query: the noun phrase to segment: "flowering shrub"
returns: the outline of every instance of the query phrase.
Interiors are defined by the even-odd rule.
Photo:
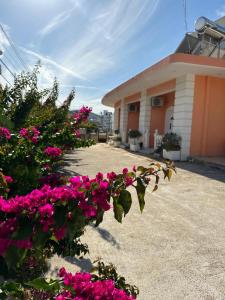
[[[86,121],[88,114],[92,109],[82,108],[80,112],[77,113],[76,118],[69,118],[64,125],[63,123],[59,129],[53,126],[38,128],[32,126],[28,128],[23,128],[19,130],[19,134],[13,134],[12,136],[7,128],[0,127],[0,165],[4,174],[11,176],[14,180],[10,187],[11,188],[4,189],[0,181],[0,195],[6,196],[7,192],[10,196],[18,194],[24,194],[30,192],[32,189],[40,187],[41,178],[44,177],[49,176],[53,173],[55,173],[60,166],[64,148],[65,149],[70,149],[91,146],[94,142],[90,140],[83,140],[78,137],[79,126]]]
[[[11,298],[9,299],[38,300],[36,299],[44,300],[75,300],[73,299],[82,300],[92,299],[95,300],[131,300],[136,299],[138,292],[135,286],[128,285],[124,278],[118,275],[114,266],[110,265],[106,266],[102,263],[106,269],[110,268],[111,272],[119,278],[117,279],[111,279],[111,274],[107,275],[109,277],[103,278],[100,276],[85,272],[82,273],[78,272],[74,274],[67,272],[64,267],[60,269],[58,275],[59,279],[53,280],[47,280],[43,278],[37,278],[31,281],[27,281],[25,285],[10,282],[10,283],[5,282],[0,285],[0,293],[1,299],[8,299],[7,296],[16,296],[16,298]],[[120,284],[121,278],[123,278],[123,284]]]
[[[9,271],[18,267],[30,256],[34,254],[31,250],[38,249],[39,252],[50,247],[53,255],[54,253],[63,254],[66,244],[72,244],[76,238],[83,234],[83,230],[87,224],[95,222],[96,226],[102,222],[104,213],[113,207],[114,212],[114,217],[118,222],[122,222],[122,218],[128,213],[132,204],[131,194],[126,188],[132,185],[136,189],[141,212],[145,204],[144,197],[146,188],[150,181],[150,177],[155,177],[156,181],[155,190],[158,183],[159,177],[158,173],[163,171],[168,178],[172,170],[152,163],[149,168],[139,167],[130,172],[125,168],[121,174],[116,174],[112,172],[105,175],[98,173],[95,178],[90,179],[88,176],[78,176],[70,178],[67,185],[56,187],[52,187],[45,185],[40,189],[36,189],[24,196],[17,196],[7,199],[0,197],[0,255],[4,260]]]
[[[36,108],[38,112],[33,111],[29,120],[36,120],[37,127],[32,126],[25,128],[22,112],[27,113],[22,106],[13,114],[15,123],[24,126],[19,132],[11,134],[7,128],[0,126],[0,164],[1,168],[0,177],[0,275],[4,276],[0,286],[0,299],[46,300],[51,299],[61,300],[68,299],[74,300],[91,299],[101,300],[106,299],[135,299],[138,293],[136,287],[129,286],[123,277],[117,275],[114,267],[98,264],[98,274],[82,273],[71,274],[62,268],[60,272],[61,279],[53,280],[45,280],[43,276],[47,269],[46,259],[55,254],[65,257],[88,253],[88,246],[81,243],[79,238],[84,234],[85,227],[90,224],[97,226],[102,222],[105,212],[113,209],[115,219],[121,223],[123,219],[128,213],[132,204],[132,198],[128,188],[132,187],[136,190],[141,213],[145,205],[145,191],[154,176],[155,184],[153,191],[157,190],[160,172],[170,179],[173,167],[169,164],[165,167],[152,163],[146,168],[142,166],[134,167],[130,170],[125,167],[119,175],[114,172],[104,174],[99,172],[93,179],[86,176],[78,176],[67,178],[56,173],[65,150],[93,145],[93,141],[86,141],[80,138],[79,128],[86,122],[91,109],[85,106],[71,117],[66,118],[69,103],[73,100],[73,93],[67,103],[59,110],[55,109],[51,122],[45,122],[44,114],[40,119],[38,115],[39,103]],[[48,99],[46,106],[52,107],[52,102],[57,97],[57,85],[54,92]],[[36,278],[41,274],[42,278]],[[9,283],[6,278],[10,278]]]

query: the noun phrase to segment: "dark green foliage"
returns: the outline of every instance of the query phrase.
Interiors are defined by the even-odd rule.
[[[143,135],[141,133],[139,130],[130,130],[128,133],[128,137],[131,138],[137,138]]]
[[[3,126],[16,129],[23,127],[34,126],[46,126],[52,123],[57,126],[60,126],[66,119],[69,112],[69,107],[75,96],[75,92],[73,89],[65,101],[58,108],[57,103],[59,95],[59,85],[56,79],[54,80],[52,88],[45,89],[41,89],[38,84],[38,77],[40,66],[39,62],[34,68],[32,72],[23,72],[17,76],[12,87],[4,87],[0,86],[0,126]]]
[[[162,143],[162,148],[168,151],[175,151],[180,150],[181,146],[180,147],[181,141],[181,137],[175,133],[166,133],[163,138]]]

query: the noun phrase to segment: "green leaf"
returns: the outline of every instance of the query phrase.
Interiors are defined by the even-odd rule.
[[[9,269],[14,269],[20,266],[23,261],[25,258],[27,253],[27,249],[24,249],[18,248],[15,246],[10,246],[7,251],[5,256],[5,260]]]
[[[57,226],[58,227],[62,227],[64,224],[66,220],[67,207],[65,207],[61,205],[59,206],[55,206],[55,210],[54,215],[55,222]]]
[[[43,232],[42,226],[41,225],[36,227],[36,233],[33,237],[33,246],[35,249],[42,250],[44,248],[45,244],[50,237],[51,237],[51,233],[49,232]]]
[[[122,219],[124,211],[122,205],[118,203],[118,199],[119,198],[115,197],[113,199],[113,204],[114,216],[117,221],[121,223],[122,223]]]
[[[141,212],[143,211],[145,204],[145,199],[144,201],[146,187],[145,186],[142,180],[138,176],[137,181],[137,186],[135,187],[136,189],[139,202],[139,204]]]
[[[131,207],[132,203],[132,198],[130,192],[126,190],[122,190],[119,196],[118,200],[118,204],[121,205],[124,211],[124,216],[128,213]]]
[[[16,231],[16,232],[13,233],[12,238],[16,240],[22,240],[27,238],[31,236],[32,235],[33,227],[31,223],[31,220],[26,217],[22,217],[21,219],[20,217],[18,228]]]
[[[95,225],[96,227],[103,221],[104,211],[103,209],[99,208],[98,207],[97,213]]]
[[[138,166],[137,168],[137,172],[138,171],[142,174],[146,172],[147,168],[146,168],[142,166]]]
[[[59,291],[60,287],[59,281],[57,280],[52,280],[49,282],[48,282],[43,278],[35,278],[35,279],[26,283],[26,285],[27,285],[36,289],[39,290],[50,292],[55,292]]]

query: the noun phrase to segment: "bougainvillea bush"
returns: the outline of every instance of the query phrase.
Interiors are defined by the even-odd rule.
[[[3,191],[4,195],[8,191],[10,195],[20,194],[24,194],[35,188],[39,187],[43,177],[44,177],[54,174],[60,166],[64,150],[90,146],[94,143],[92,140],[85,140],[80,138],[79,133],[79,129],[85,121],[86,122],[91,109],[84,106],[76,115],[67,118],[65,122],[58,127],[54,127],[54,133],[52,125],[44,126],[39,128],[32,126],[26,128],[22,128],[17,132],[11,133],[8,128],[0,127],[0,166],[3,174],[12,178],[9,186]],[[0,191],[3,189],[0,186]]]
[[[93,179],[86,176],[65,177],[60,171],[64,153],[69,150],[92,145],[94,141],[81,139],[79,129],[86,125],[91,108],[82,107],[80,111],[72,116],[68,114],[70,104],[75,94],[73,90],[60,107],[56,105],[58,97],[58,84],[55,79],[52,89],[40,90],[37,83],[38,66],[32,73],[23,73],[16,78],[13,87],[0,88],[0,113],[5,117],[0,119],[0,299],[11,300],[120,300],[128,300],[135,299],[138,294],[137,287],[129,285],[123,276],[118,275],[114,266],[99,262],[92,273],[69,273],[61,266],[57,279],[46,279],[45,275],[48,269],[47,261],[55,254],[63,257],[70,256],[84,256],[88,251],[88,245],[82,244],[80,239],[88,225],[98,226],[107,212],[113,210],[115,219],[121,223],[123,219],[129,212],[133,201],[130,192],[131,187],[136,190],[141,213],[145,205],[145,193],[147,186],[153,182],[153,191],[157,190],[160,172],[170,180],[173,168],[169,163],[165,167],[152,163],[146,167],[141,166],[130,169],[125,168],[118,174],[112,172],[105,174],[99,172]]]
[[[117,221],[122,222],[123,217],[128,213],[132,204],[131,193],[127,190],[130,186],[136,189],[141,212],[144,208],[145,202],[144,198],[146,189],[153,176],[155,179],[154,190],[158,189],[159,173],[163,172],[166,177],[170,178],[172,170],[169,166],[163,168],[157,164],[152,163],[148,168],[142,167],[133,167],[131,172],[125,167],[120,175],[112,172],[105,175],[98,173],[95,178],[90,179],[88,176],[78,176],[70,178],[68,184],[57,187],[52,187],[45,185],[40,189],[36,189],[26,195],[22,196],[17,195],[9,199],[0,198],[0,247],[1,269],[3,276],[20,281],[22,280],[20,269],[31,269],[38,263],[48,257],[56,253],[63,256],[76,255],[77,240],[84,232],[86,225],[93,223],[97,226],[102,222],[104,214],[112,208],[114,212],[114,216]],[[113,281],[100,282],[99,284],[93,283],[91,274],[87,275],[85,283],[79,282],[84,290],[80,290],[80,286],[76,282],[76,278],[83,278],[82,275],[75,274],[71,282],[66,285],[64,279],[65,290],[55,299],[119,299],[118,297],[124,294],[124,299],[132,299],[122,292],[118,291],[114,285]],[[98,289],[105,289],[106,296],[111,291],[115,298],[99,298],[94,296]],[[72,284],[72,288],[67,288]],[[86,296],[90,294],[89,298]]]

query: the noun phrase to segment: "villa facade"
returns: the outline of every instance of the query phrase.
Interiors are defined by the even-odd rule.
[[[105,95],[102,100],[103,105],[114,107],[114,130],[119,128],[123,143],[128,143],[128,130],[139,130],[142,134],[143,144],[144,148],[154,148],[154,133],[157,132],[162,135],[168,132],[175,132],[181,136],[181,159],[185,161],[188,157],[225,156],[225,61],[224,57],[220,58],[193,54],[179,53],[174,53],[125,82],[120,85]]]

